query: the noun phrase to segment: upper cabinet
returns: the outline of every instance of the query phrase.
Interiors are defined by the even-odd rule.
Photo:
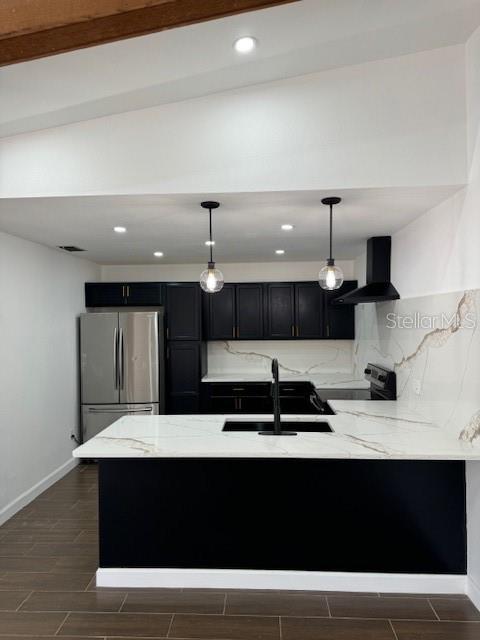
[[[266,317],[265,336],[267,338],[283,339],[295,337],[295,319],[294,296],[295,285],[292,283],[269,283],[265,285],[266,289],[265,294],[265,312]]]
[[[242,339],[256,339],[263,338],[264,334],[264,318],[263,311],[264,289],[262,284],[255,283],[236,284],[236,316],[237,338]]]
[[[323,293],[317,282],[302,282],[300,283],[270,283],[266,285],[266,338],[277,339],[295,338],[316,339],[324,337],[323,324]]]
[[[264,334],[263,323],[263,284],[246,283],[244,284],[225,284],[222,290],[215,294],[205,294],[205,303],[207,314],[207,337],[211,340],[254,339],[262,338]]]
[[[163,304],[163,284],[156,282],[132,282],[128,283],[85,283],[85,307],[136,306],[158,306]]]
[[[202,340],[202,294],[203,298],[203,316],[205,320],[205,338],[210,340],[303,339],[353,339],[355,335],[355,307],[350,305],[333,306],[332,301],[357,287],[357,281],[350,280],[344,282],[339,290],[328,292],[321,289],[317,281],[278,283],[227,283],[220,292],[213,294],[203,294],[198,283],[85,283],[86,307],[148,306],[165,305],[167,340]]]
[[[299,338],[312,339],[324,337],[323,324],[324,317],[323,312],[324,307],[323,303],[323,291],[317,282],[295,283],[295,336]]]
[[[166,285],[166,327],[168,340],[202,340],[201,290],[198,283],[171,283]]]
[[[333,305],[332,301],[337,298],[358,287],[358,282],[351,280],[345,281],[339,289],[335,291],[325,291],[324,294],[325,338],[330,339],[354,339],[355,335],[355,305]]]
[[[213,294],[204,294],[207,311],[208,320],[207,325],[207,335],[209,339],[216,340],[228,340],[236,337],[236,318],[235,284],[225,284],[223,288],[217,293]]]

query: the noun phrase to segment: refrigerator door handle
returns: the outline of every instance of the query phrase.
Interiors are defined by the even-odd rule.
[[[118,379],[119,378],[118,373],[118,364],[117,360],[118,346],[118,331],[117,327],[114,328],[113,347],[113,361],[114,383],[114,388],[117,389],[119,388]]]
[[[119,333],[119,339],[120,345],[119,352],[120,356],[119,360],[119,388],[123,390],[124,388],[124,335],[123,328],[120,328]]]
[[[87,413],[101,414],[105,413],[110,414],[120,413],[124,414],[137,413],[149,413],[149,414],[153,413],[153,407],[147,407],[149,408],[135,409],[112,409],[114,408],[107,409],[89,408]]]

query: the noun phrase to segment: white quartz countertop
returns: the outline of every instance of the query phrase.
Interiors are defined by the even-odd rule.
[[[358,378],[353,374],[348,372],[343,373],[336,372],[332,373],[310,373],[298,374],[280,373],[280,382],[311,382],[316,388],[329,389],[360,389],[369,388],[370,384],[366,379]],[[221,373],[217,374],[213,373],[205,375],[202,379],[202,382],[209,383],[219,382],[234,383],[261,382],[270,382],[272,379],[272,374],[259,372],[260,373],[233,373],[227,374]]]
[[[407,408],[399,402],[339,400],[329,402],[337,415],[331,416],[311,416],[283,415],[283,421],[327,421],[333,429],[333,433],[300,433],[296,436],[264,437],[255,432],[222,432],[225,420],[256,421],[272,421],[270,415],[234,415],[196,415],[124,416],[83,445],[74,450],[73,456],[79,458],[276,458],[335,459],[420,459],[429,460],[480,459],[480,445],[460,440]]]

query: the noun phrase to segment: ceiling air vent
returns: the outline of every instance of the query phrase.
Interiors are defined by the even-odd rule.
[[[70,245],[66,245],[64,246],[58,246],[58,248],[69,252],[81,252],[85,251],[84,249],[74,246]]]

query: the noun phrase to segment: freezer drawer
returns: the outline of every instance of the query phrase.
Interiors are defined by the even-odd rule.
[[[152,404],[96,405],[82,405],[82,434],[83,442],[85,442],[102,431],[107,427],[123,416],[130,415],[159,415],[159,406],[157,402]]]

